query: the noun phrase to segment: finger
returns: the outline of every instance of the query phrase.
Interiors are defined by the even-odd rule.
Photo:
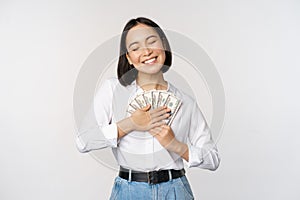
[[[162,131],[171,132],[172,132],[172,131],[171,127],[165,124],[159,127],[163,128],[162,129]]]
[[[152,129],[148,131],[152,136],[155,136],[157,134],[155,130],[153,129]]]
[[[148,131],[153,137],[155,135],[155,131],[152,129]]]
[[[148,132],[152,134],[151,135],[155,136],[156,135],[160,133],[161,129],[158,128],[160,127],[157,127],[152,129]]]
[[[165,114],[151,119],[152,124],[153,123],[157,123],[156,122],[169,118],[167,117],[170,117],[170,114],[168,113]]]
[[[161,127],[165,129],[169,129],[171,127],[167,126],[169,125],[163,124]]]
[[[148,104],[144,107],[140,109],[143,111],[147,111],[152,107],[150,106],[152,105]]]
[[[166,122],[164,121],[159,121],[150,125],[150,129],[152,129],[156,127],[158,127],[166,124]]]
[[[169,113],[170,115],[170,109],[168,108],[169,109],[164,109],[156,112],[150,113],[151,117],[154,118],[162,115],[166,113]]]
[[[149,133],[150,131],[153,135],[155,132],[155,134],[161,131],[157,128],[159,127],[156,127],[149,130]]]
[[[161,132],[162,130],[161,126],[158,126],[153,129],[154,130],[157,132]]]
[[[162,106],[149,111],[151,113],[149,114],[155,113],[167,108],[166,104],[165,106]]]

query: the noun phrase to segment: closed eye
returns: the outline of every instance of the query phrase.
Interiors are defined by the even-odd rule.
[[[154,40],[154,41],[149,42],[149,44],[152,44],[156,42],[158,40]]]

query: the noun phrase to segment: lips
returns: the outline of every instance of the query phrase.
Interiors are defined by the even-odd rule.
[[[142,62],[142,63],[146,64],[150,64],[155,62],[157,58],[158,57],[154,57],[149,59],[148,59]]]

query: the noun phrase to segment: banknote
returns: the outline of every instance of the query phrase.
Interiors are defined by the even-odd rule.
[[[140,108],[142,108],[146,106],[147,105],[145,100],[143,94],[138,95],[136,98],[135,96],[135,101],[139,104]]]
[[[158,97],[157,107],[160,107],[165,105],[167,99],[170,94],[169,93],[164,91],[160,91]]]
[[[146,104],[150,104],[151,106],[151,110],[152,108],[152,91],[147,91],[143,93],[143,96]]]
[[[131,114],[136,110],[144,107],[148,104],[150,104],[152,109],[166,105],[171,110],[170,112],[171,116],[167,119],[163,120],[165,121],[167,125],[171,125],[178,111],[182,104],[182,101],[178,98],[172,93],[167,91],[155,90],[150,90],[138,95],[132,100],[128,106],[127,111],[127,112]]]
[[[128,105],[127,112],[131,114],[133,113],[136,109],[130,105]]]
[[[130,104],[128,105],[132,106],[136,111],[136,109],[140,109],[141,108],[137,102],[134,100],[136,99],[132,100]]]
[[[167,125],[170,126],[171,126],[172,123],[178,111],[182,104],[182,102],[180,102],[178,106],[174,112],[170,117],[167,122]]]
[[[165,103],[168,108],[170,108],[171,112],[171,117],[168,119],[168,123],[166,123],[170,126],[174,118],[177,113],[178,110],[182,103],[181,100],[177,99],[174,95],[170,94],[167,98],[166,103]]]
[[[152,105],[153,109],[157,108],[157,104],[159,92],[160,91],[154,90],[152,92]]]

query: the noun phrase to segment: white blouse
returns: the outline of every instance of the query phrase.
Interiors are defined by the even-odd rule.
[[[78,150],[83,153],[98,149],[110,147],[119,165],[131,169],[141,171],[150,171],[164,169],[180,169],[184,168],[183,161],[185,161],[188,167],[197,167],[205,169],[214,170],[218,168],[220,160],[216,145],[213,140],[208,126],[206,121],[195,100],[188,95],[178,89],[172,84],[169,81],[167,91],[172,93],[177,97],[182,100],[182,104],[172,122],[171,127],[175,135],[176,139],[188,145],[189,161],[187,162],[177,154],[166,150],[148,131],[133,131],[121,138],[117,139],[118,132],[116,123],[121,120],[130,115],[126,110],[129,103],[139,94],[144,92],[142,88],[133,81],[132,84],[125,87],[120,84],[117,78],[106,79],[96,93],[94,100],[93,112],[89,112],[80,126],[77,135],[76,142]]]

